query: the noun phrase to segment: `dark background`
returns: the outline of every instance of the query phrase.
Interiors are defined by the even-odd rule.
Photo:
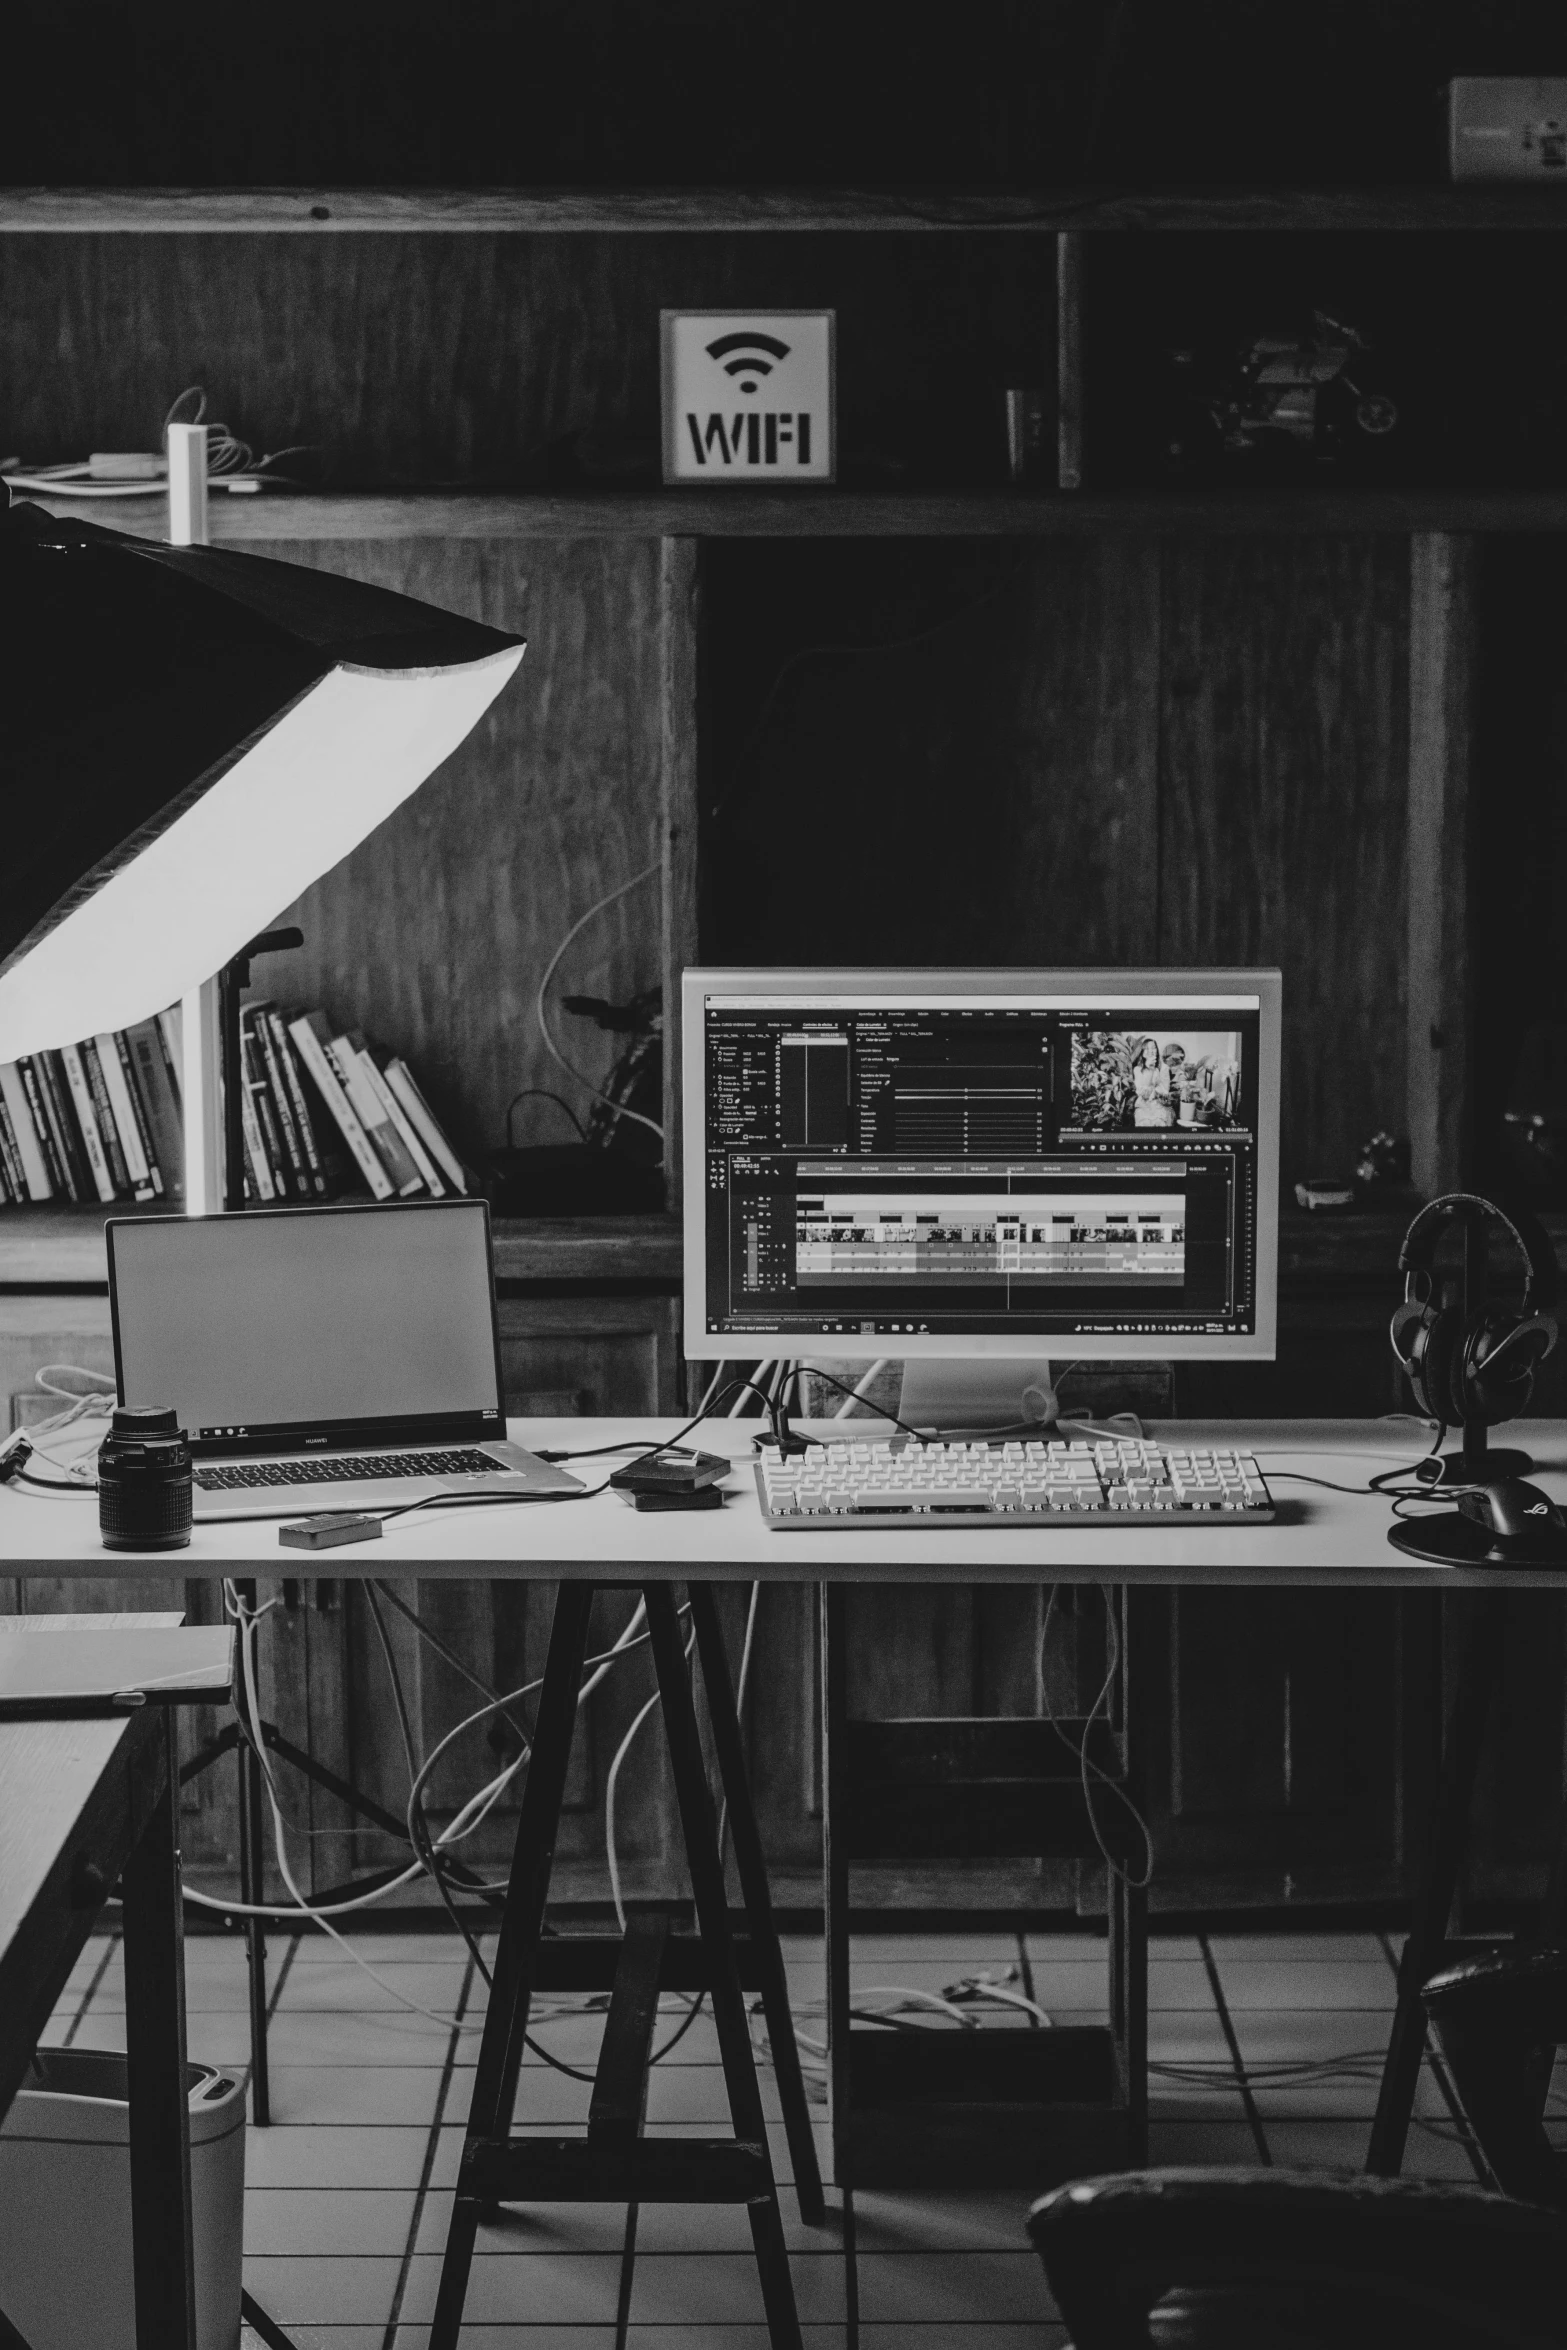
[[[0,170],[10,184],[513,183],[1034,184],[1096,178],[1141,182],[1400,182],[1441,176],[1435,93],[1452,72],[1543,73],[1567,71],[1567,23],[1560,8],[1529,0],[1346,0],[1290,9],[1273,0],[1137,0],[1093,7],[1078,0],[963,0],[963,5],[789,5],[777,0],[283,0],[263,10],[26,0],[8,12],[6,119]]]

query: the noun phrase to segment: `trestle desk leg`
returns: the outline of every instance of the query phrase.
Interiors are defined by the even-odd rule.
[[[1485,1594],[1464,1653],[1445,1737],[1438,1792],[1409,1935],[1399,1968],[1397,2002],[1365,2167],[1372,2174],[1392,2176],[1400,2172],[1424,2052],[1426,2019],[1420,1993],[1425,1982],[1441,1967],[1466,1835],[1479,1755],[1499,1670],[1507,1604],[1505,1591]]]
[[[559,1817],[563,1799],[595,1586],[562,1582],[557,1596],[532,1752],[526,1775],[463,2151],[480,2143],[507,2138],[514,2108]],[[430,2350],[457,2350],[481,2207],[480,2198],[465,2191],[461,2174],[451,2218],[430,2339]]]
[[[751,1800],[740,1726],[715,1602],[709,1585],[694,1582],[687,1587],[720,1774],[729,1809],[729,1818],[752,1951],[755,1956],[801,2217],[809,2226],[825,2223],[825,2208],[817,2152],[805,2093],[782,1954],[773,1917],[765,1860]]]
[[[747,2205],[772,2350],[801,2350],[801,2337],[765,2125],[718,1852],[716,1823],[705,1773],[675,1601],[668,1583],[644,1585],[648,1624],[699,1929],[710,1974],[710,1994],[736,2137],[760,2147],[770,2192]]]

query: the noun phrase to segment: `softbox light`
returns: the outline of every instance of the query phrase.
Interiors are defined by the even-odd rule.
[[[166,546],[20,505],[0,515],[0,1063],[144,1020],[204,983],[406,799],[469,733],[521,661],[522,640],[375,586],[223,549]]]

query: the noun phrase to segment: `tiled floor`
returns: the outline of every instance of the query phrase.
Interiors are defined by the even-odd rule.
[[[356,1945],[383,1981],[377,1984],[321,1936],[273,1945],[272,2128],[249,2132],[245,2242],[247,2288],[302,2350],[425,2350],[473,2066],[483,1992],[461,1947],[431,1937],[364,1934]],[[1151,2159],[1360,2167],[1392,2005],[1395,1950],[1376,1935],[1156,1937],[1150,1961]],[[1062,2339],[1023,2229],[1024,2193],[857,2196],[861,2337],[868,2350],[1045,2350]],[[478,2350],[611,2350],[620,2280],[624,2215],[618,2208],[552,2205],[513,2213],[479,2237],[463,2341]],[[628,2338],[637,2350],[759,2350],[766,2338],[744,2216],[731,2210],[660,2207],[640,2215]],[[855,1984],[937,1991],[977,1968],[1004,1970],[1025,1956],[1015,1936],[860,1939],[854,1949]],[[197,1938],[186,1945],[191,2054],[234,2066],[248,2053],[243,1953],[236,1941]],[[704,2014],[653,2075],[649,2125],[708,2133],[728,2120],[715,2037]],[[797,2298],[809,2350],[844,2343],[840,2198],[832,2193],[829,2228],[806,2230],[784,2201]],[[1025,1954],[1036,1997],[1056,2022],[1103,2020],[1103,1943],[1030,1935]],[[123,2046],[123,1994],[117,1944],[95,1939],[78,1964],[48,2037],[84,2046]],[[1407,2169],[1432,2176],[1473,2178],[1478,2170],[1438,2068],[1426,2061]],[[555,2129],[585,2122],[588,2087],[529,2055],[518,2122]],[[591,2070],[603,2018],[556,2001],[537,2035],[556,2057]],[[807,2032],[823,1990],[820,1946],[802,1940],[786,1946],[792,1987]],[[763,2083],[780,2176],[790,2176],[771,2074]]]

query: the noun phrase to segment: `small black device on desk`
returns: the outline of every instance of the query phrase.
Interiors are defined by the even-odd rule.
[[[610,1487],[625,1496],[638,1511],[721,1509],[725,1496],[718,1482],[731,1468],[732,1462],[720,1456],[671,1448],[645,1455],[610,1475]]]
[[[1567,1513],[1534,1484],[1516,1477],[1497,1481],[1482,1492],[1461,1494],[1457,1505],[1465,1521],[1475,1526],[1482,1553],[1472,1564],[1537,1565],[1559,1569],[1567,1565]]]

